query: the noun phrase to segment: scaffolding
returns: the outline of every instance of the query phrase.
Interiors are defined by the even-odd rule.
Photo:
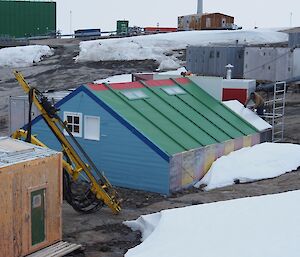
[[[274,88],[273,92],[272,99],[266,102],[267,111],[264,115],[265,120],[272,125],[272,142],[282,142],[284,137],[284,117],[285,113],[286,91],[286,82],[278,82],[274,84]]]

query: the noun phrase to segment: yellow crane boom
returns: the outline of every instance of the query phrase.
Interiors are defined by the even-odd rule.
[[[14,75],[21,86],[38,109],[47,125],[61,144],[64,155],[66,157],[63,163],[64,170],[68,173],[70,177],[73,181],[77,181],[81,174],[87,181],[88,179],[89,187],[89,193],[91,193],[97,202],[106,204],[115,214],[119,213],[121,209],[120,204],[120,200],[116,191],[105,176],[97,168],[73,136],[67,126],[66,122],[62,121],[58,115],[57,116],[58,110],[49,101],[45,96],[36,89],[30,87],[20,72],[14,70]],[[31,134],[31,128],[29,131],[21,130],[16,131],[12,135],[13,138],[27,138],[34,144],[45,147],[47,146],[33,136]],[[77,199],[76,205],[74,200],[71,204],[75,210],[84,211]],[[69,135],[69,140],[63,133],[64,129]],[[78,148],[81,155],[76,151],[74,145]],[[89,203],[83,204],[86,208],[89,204]],[[87,160],[87,164],[83,159]],[[72,144],[68,141],[71,140]],[[95,202],[92,203],[97,205]]]

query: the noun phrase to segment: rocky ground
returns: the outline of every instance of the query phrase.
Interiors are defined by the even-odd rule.
[[[109,209],[104,208],[95,214],[85,215],[77,213],[68,205],[64,202],[63,209],[63,236],[65,240],[82,244],[84,249],[68,256],[109,257],[122,257],[126,251],[140,243],[140,233],[131,231],[121,223],[125,220],[137,219],[141,214],[147,214],[166,209],[246,197],[283,192],[300,189],[300,169],[296,172],[290,173],[274,179],[260,181],[253,183],[236,185],[207,192],[194,189],[166,197],[160,195],[125,189],[118,189],[123,199],[122,211],[118,216],[113,215]],[[78,42],[73,40],[68,41],[34,42],[44,44],[50,44],[55,50],[55,55],[32,67],[23,68],[19,69],[25,76],[29,83],[42,91],[46,89],[53,89],[60,90],[77,87],[77,85],[118,74],[136,72],[150,72],[155,70],[158,66],[153,60],[132,62],[75,63],[73,58],[79,53]],[[296,87],[292,87],[287,96],[287,102],[285,122],[285,142],[300,143],[300,93]],[[12,68],[0,68],[0,134],[7,135],[7,98],[11,95],[23,95],[22,90],[13,77]]]
[[[36,87],[41,91],[52,89],[57,90],[62,90],[76,87],[82,84],[91,82],[114,75],[137,72],[153,72],[158,66],[158,64],[151,60],[141,61],[133,61],[92,62],[76,63],[74,59],[79,53],[79,41],[69,39],[71,40],[45,41],[44,40],[32,42],[34,44],[47,44],[55,50],[55,54],[51,57],[47,58],[31,67],[18,68],[4,67],[0,67],[0,135],[7,133],[7,120],[8,112],[7,105],[9,96],[24,95],[24,92],[15,79],[13,73],[15,69],[22,72],[27,81],[32,87]]]

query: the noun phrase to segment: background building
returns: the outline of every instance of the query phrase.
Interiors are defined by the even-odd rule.
[[[186,15],[178,17],[178,30],[184,31],[195,30],[214,30],[231,29],[235,29],[239,28],[234,24],[234,17],[225,14],[219,13],[203,13],[203,0],[198,0],[198,4],[197,13],[198,14]]]
[[[48,35],[56,32],[56,3],[53,1],[16,1],[0,0],[0,37],[7,37],[20,38],[24,37],[37,36]]]
[[[188,70],[197,75],[226,77],[226,65],[230,64],[234,66],[232,70],[232,78],[236,78],[255,79],[261,81],[281,81],[300,76],[300,48],[261,46],[189,46],[187,49],[187,54],[186,58],[187,62],[186,66]]]

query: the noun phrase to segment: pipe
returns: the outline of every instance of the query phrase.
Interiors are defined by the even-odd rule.
[[[263,85],[263,84],[258,85],[256,90],[259,91],[272,91],[274,87],[275,82],[272,83],[267,84]],[[300,76],[298,76],[288,79],[285,81],[288,87],[288,84],[295,82],[299,82],[300,80]]]
[[[203,0],[198,0],[197,13],[197,14],[201,14],[202,16],[203,12]]]

